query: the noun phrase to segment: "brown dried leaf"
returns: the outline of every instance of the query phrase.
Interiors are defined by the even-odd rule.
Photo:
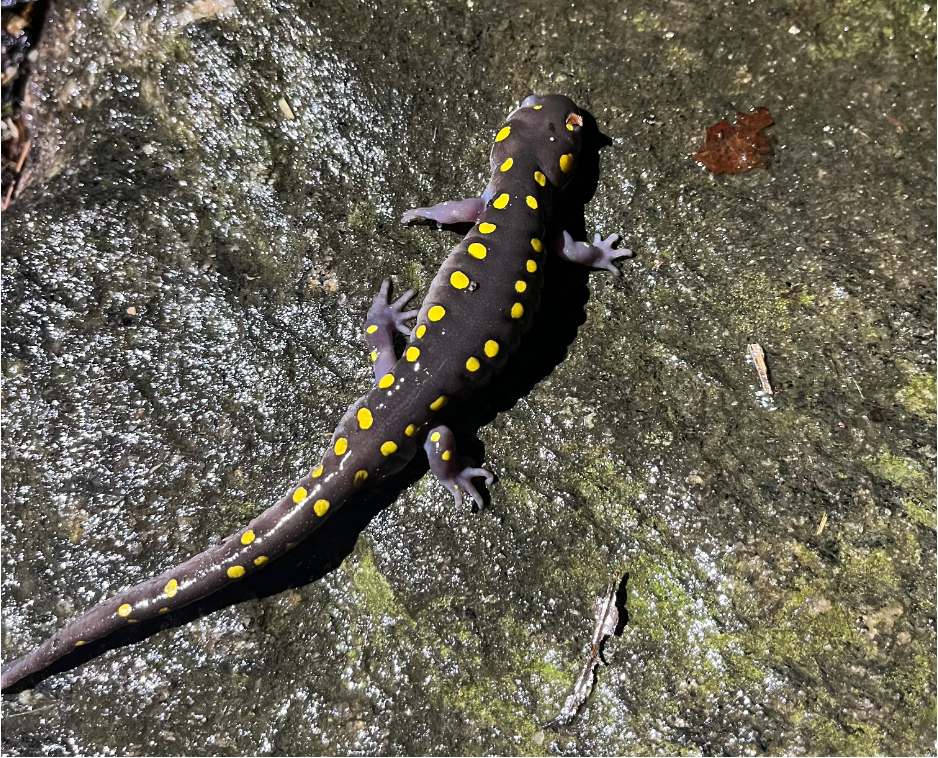
[[[733,125],[724,120],[706,128],[706,138],[700,151],[690,156],[714,175],[725,173],[736,174],[745,172],[757,167],[765,167],[765,156],[770,150],[770,143],[762,131],[775,122],[767,108],[760,108],[748,114],[738,112]]]
[[[759,343],[751,343],[747,345],[747,352],[752,359],[757,371],[763,392],[769,395],[775,394],[769,379],[764,350]]]

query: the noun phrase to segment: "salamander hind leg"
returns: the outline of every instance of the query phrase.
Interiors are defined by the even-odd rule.
[[[393,344],[394,333],[399,333],[409,336],[412,330],[404,323],[418,314],[417,310],[403,311],[404,307],[415,294],[415,290],[409,290],[394,302],[389,304],[388,297],[390,281],[385,279],[376,295],[366,317],[365,337],[370,349],[370,356],[374,366],[376,380],[389,373],[397,359]]]
[[[401,219],[401,223],[407,225],[429,225],[443,227],[461,224],[476,224],[485,210],[486,200],[480,197],[445,202],[429,207],[412,209],[405,212]]]
[[[595,234],[593,243],[575,241],[569,232],[563,231],[562,246],[559,239],[555,247],[557,253],[561,258],[570,262],[588,266],[594,268],[607,270],[619,277],[620,272],[612,261],[633,256],[632,252],[627,249],[615,249],[614,245],[619,238],[617,234],[609,235],[604,241],[599,233]]]
[[[472,461],[460,458],[456,447],[454,433],[447,427],[442,425],[434,428],[428,433],[424,447],[428,456],[431,471],[454,497],[457,507],[462,506],[462,493],[467,492],[480,508],[484,506],[484,501],[471,480],[478,478],[484,478],[487,486],[494,481],[493,475],[486,469],[471,466]]]

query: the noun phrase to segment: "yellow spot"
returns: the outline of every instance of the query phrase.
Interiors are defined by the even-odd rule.
[[[127,604],[122,604],[118,610],[118,614],[122,617],[127,617],[131,613],[132,609],[131,605]]]
[[[474,257],[481,260],[485,258],[487,253],[486,247],[479,243],[472,243],[468,248],[468,253]]]
[[[537,201],[533,196],[527,196],[526,202],[529,207],[536,210],[538,206]]]
[[[139,623],[139,620],[137,619],[128,619],[128,623],[130,624],[134,624]]]
[[[435,322],[440,320],[445,316],[445,310],[442,306],[436,305],[430,308],[427,315],[430,320]]]
[[[313,478],[317,478],[321,476],[323,472],[323,466],[321,465],[314,469],[311,475]]]
[[[416,347],[411,346],[407,349],[405,353],[406,358],[408,362],[415,362],[419,358],[420,354],[420,350]]]
[[[396,443],[392,441],[387,441],[382,444],[380,449],[382,454],[387,457],[397,451],[398,447]]]
[[[462,271],[456,271],[450,276],[450,281],[453,287],[457,289],[465,289],[469,284],[469,279]]]
[[[87,643],[83,640],[80,640],[75,643],[75,645],[76,647],[85,645]]]
[[[159,613],[162,614],[168,613],[170,610],[170,608],[168,607],[164,607],[159,609]]]
[[[570,153],[563,155],[560,159],[559,163],[562,173],[569,173],[573,168],[574,160],[574,156]]]
[[[543,244],[541,240],[537,238],[532,238],[531,243],[533,249],[538,253],[542,252],[543,248]]]
[[[504,209],[507,205],[509,201],[509,195],[504,193],[494,200],[492,204],[494,208],[500,209]]]
[[[347,451],[348,447],[348,443],[347,438],[341,437],[336,440],[334,447],[334,451],[337,456],[341,456]]]
[[[430,438],[432,442],[438,442],[441,438],[441,433],[437,432],[434,432],[431,436]]]
[[[421,325],[417,328],[416,333],[416,337],[418,338],[422,338],[426,332],[426,325]]]
[[[567,122],[566,127],[569,131],[573,131],[574,129],[574,128],[573,124]]]
[[[408,437],[412,437],[418,432],[418,427],[413,424],[409,424],[405,429],[405,433]]]
[[[487,222],[479,225],[478,229],[480,233],[484,234],[488,234],[496,230],[496,225]]]
[[[524,313],[524,308],[522,304],[517,302],[512,305],[511,314],[512,318],[517,319],[521,318]]]
[[[452,452],[449,450],[442,452],[441,458],[445,461],[446,461],[450,460],[452,456]]]
[[[302,487],[298,487],[294,492],[292,498],[295,503],[299,503],[306,499],[308,494],[307,490]]]
[[[495,139],[495,142],[500,142],[507,138],[510,132],[510,126],[504,126],[498,133]]]
[[[357,419],[361,429],[365,430],[371,427],[373,423],[373,416],[370,410],[366,408],[360,408],[357,413]]]
[[[534,175],[535,181],[542,187],[546,185],[546,178],[544,174],[537,170]]]
[[[500,346],[496,341],[490,340],[485,343],[484,348],[484,352],[488,357],[493,358],[498,354]]]
[[[526,263],[526,268],[528,272],[533,273],[537,270],[537,263],[533,260],[529,259]]]
[[[539,110],[544,106],[540,105],[536,105],[532,107],[535,110]]]
[[[227,576],[231,579],[237,579],[243,577],[246,572],[242,566],[236,565],[228,568],[227,571]]]
[[[369,325],[366,329],[367,334],[372,334],[376,332],[378,328],[378,326],[376,325]]]
[[[285,547],[286,547],[286,550],[290,550],[294,548],[299,543],[293,542],[288,542]]]
[[[253,563],[257,566],[262,566],[267,563],[269,559],[267,556],[261,555],[254,559]]]
[[[255,537],[255,533],[251,530],[247,530],[241,537],[241,543],[244,545],[249,545],[254,541]]]
[[[470,357],[466,363],[466,368],[471,372],[477,371],[480,367],[480,363],[476,357]]]
[[[330,507],[330,503],[324,499],[319,499],[314,504],[314,511],[318,517],[323,517]]]
[[[520,280],[515,282],[515,287],[516,291],[520,293],[524,292],[526,290],[527,286],[526,282]]]
[[[176,579],[171,579],[164,587],[164,594],[168,597],[172,598],[177,594],[178,590],[178,583]]]
[[[508,171],[512,167],[513,163],[513,158],[509,157],[508,159],[504,161],[500,168],[501,171],[504,172]]]
[[[389,373],[381,378],[378,383],[379,388],[385,389],[393,385],[395,380],[393,374]]]
[[[376,351],[372,351],[370,355],[370,357],[372,362],[376,362],[378,358],[378,352]]]
[[[368,472],[364,470],[359,470],[361,471],[356,472],[354,480],[354,486],[361,486],[368,477]]]
[[[445,396],[440,396],[437,400],[430,404],[430,410],[436,411],[440,409],[445,406],[449,399]]]

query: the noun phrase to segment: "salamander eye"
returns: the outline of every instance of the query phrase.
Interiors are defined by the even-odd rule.
[[[583,127],[583,119],[579,114],[573,113],[568,116],[566,120],[566,126],[568,130],[573,131],[575,127]]]

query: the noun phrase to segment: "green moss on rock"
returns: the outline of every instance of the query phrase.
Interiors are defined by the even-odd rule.
[[[904,388],[897,393],[897,400],[913,413],[934,425],[938,422],[936,418],[936,404],[938,404],[938,383],[934,374],[912,376]]]

